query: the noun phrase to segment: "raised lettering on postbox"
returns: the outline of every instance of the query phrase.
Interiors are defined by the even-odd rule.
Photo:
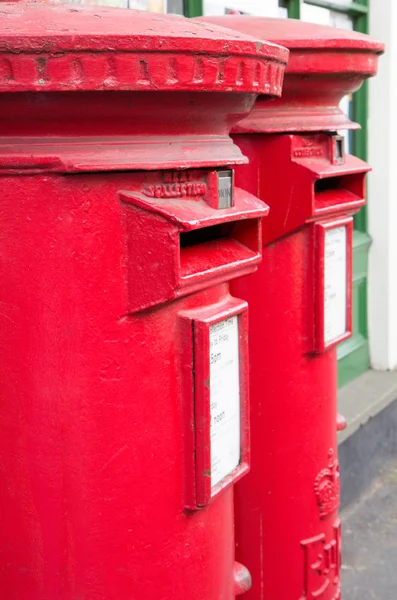
[[[321,135],[308,135],[306,136],[294,136],[292,143],[292,156],[299,159],[310,158],[328,158],[328,138]]]
[[[341,559],[341,524],[338,518],[333,527],[333,532],[332,539],[327,540],[324,533],[301,542],[304,552],[304,567],[305,571],[304,590],[301,600],[340,600],[341,596],[340,583]]]
[[[320,147],[303,147],[301,148],[297,148],[293,150],[293,153],[294,157],[300,158],[313,157],[322,157],[324,154],[323,149]]]
[[[207,187],[204,182],[192,181],[192,174],[188,171],[172,171],[163,173],[163,183],[146,183],[142,186],[141,191],[144,195],[154,198],[170,198],[187,197],[204,196],[207,191]]]

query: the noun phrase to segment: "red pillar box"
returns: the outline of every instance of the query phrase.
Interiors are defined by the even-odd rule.
[[[235,140],[251,163],[236,170],[236,183],[256,194],[270,205],[270,214],[263,224],[264,257],[258,273],[233,283],[233,292],[250,304],[251,440],[252,466],[249,476],[236,487],[236,532],[237,556],[251,571],[254,585],[246,598],[288,600],[336,600],[340,598],[340,522],[338,518],[339,488],[336,429],[344,426],[342,417],[337,420],[337,375],[336,344],[351,335],[352,281],[352,216],[365,202],[365,176],[369,165],[344,152],[343,140],[335,131],[357,127],[338,107],[342,97],[358,89],[364,79],[376,73],[378,57],[384,46],[365,35],[295,21],[232,16],[210,20],[233,29],[284,44],[290,51],[282,98],[269,102],[259,97],[253,111],[235,127]]]
[[[249,112],[258,94],[280,95],[287,50],[236,33],[178,18],[124,10],[36,3],[3,4],[0,28],[0,168],[1,172],[0,299],[1,406],[0,411],[0,587],[3,600],[230,600],[250,586],[248,569],[234,562],[233,484],[248,470],[247,303],[229,295],[229,280],[256,270],[261,256],[260,221],[269,209],[259,199],[234,185],[233,166],[247,162],[229,136],[229,129]]]

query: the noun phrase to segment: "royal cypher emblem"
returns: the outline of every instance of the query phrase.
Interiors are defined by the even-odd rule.
[[[315,482],[315,492],[320,513],[320,518],[325,518],[338,509],[340,498],[340,485],[339,464],[338,460],[334,457],[334,451],[330,448],[328,455],[329,458],[328,467],[322,470],[317,476]]]

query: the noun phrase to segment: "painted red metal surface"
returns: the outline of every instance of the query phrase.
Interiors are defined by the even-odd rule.
[[[367,35],[351,31],[296,20],[263,18],[241,15],[226,15],[218,17],[202,17],[203,21],[221,25],[235,31],[248,33],[262,40],[267,40],[287,47],[290,51],[282,99],[273,101],[269,105],[264,98],[259,98],[253,110],[245,120],[240,121],[235,130],[239,132],[264,132],[331,131],[358,128],[357,124],[351,121],[338,105],[344,96],[357,90],[365,78],[375,75],[379,56],[384,50],[384,44]],[[304,78],[305,86],[301,85]]]
[[[247,304],[230,297],[228,280],[256,269],[261,255],[260,219],[268,213],[267,205],[232,184],[230,207],[218,209],[218,169],[247,161],[228,135],[233,124],[250,110],[258,93],[279,95],[287,51],[241,35],[177,18],[124,10],[36,3],[2,4],[0,26],[0,152],[2,233],[0,237],[0,397],[0,591],[6,600],[158,600],[231,600],[251,586],[247,568],[234,560],[233,483],[248,470]],[[239,433],[236,464],[215,481],[207,466],[213,446],[213,421],[224,418],[212,407],[214,391],[208,379],[211,344],[226,344],[227,338],[231,331],[236,404],[234,424]]]
[[[351,334],[352,283],[351,279],[352,217],[365,203],[365,177],[369,165],[343,152],[343,142],[335,132],[336,127],[353,126],[337,106],[343,95],[356,89],[367,76],[375,74],[378,55],[384,46],[366,36],[293,21],[233,16],[213,19],[217,23],[267,39],[277,39],[291,50],[282,99],[273,101],[259,99],[250,115],[235,127],[234,139],[251,162],[236,169],[236,183],[266,201],[270,207],[269,217],[263,221],[263,260],[256,274],[232,282],[232,292],[249,302],[250,316],[251,472],[236,486],[235,501],[236,523],[236,558],[250,568],[253,584],[246,599],[309,600],[340,600],[340,524],[338,513],[340,488],[336,433],[347,425],[345,419],[337,413],[337,374],[336,343]],[[335,317],[330,327],[329,312],[336,301]]]
[[[213,25],[199,24],[176,17],[110,8],[20,2],[14,4],[2,3],[2,18],[0,24],[0,81],[1,109],[0,163],[10,171],[34,171],[43,167],[54,172],[132,169],[189,168],[198,165],[217,166],[247,161],[228,137],[231,126],[249,112],[258,94],[280,96],[288,50],[278,46],[260,42],[242,34],[224,31]],[[158,152],[158,163],[152,160],[153,152]],[[111,102],[105,91],[112,91]],[[167,106],[166,115],[159,107]]]

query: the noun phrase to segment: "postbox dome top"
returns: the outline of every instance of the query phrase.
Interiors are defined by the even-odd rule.
[[[140,90],[241,91],[279,96],[288,52],[285,48],[266,42],[258,41],[247,35],[211,24],[194,21],[182,17],[99,6],[83,6],[30,1],[0,3],[0,91],[21,91]]]
[[[352,31],[290,19],[265,18],[242,15],[224,15],[226,16],[203,17],[199,19],[275,43],[283,45],[290,50],[288,64],[286,68],[282,99],[265,103],[264,98],[260,98],[251,114],[237,125],[236,131],[276,132],[281,131],[313,131],[358,128],[339,107],[340,100],[346,95],[357,90],[365,79],[376,74],[379,56],[384,50],[384,44],[367,35]]]
[[[303,49],[312,49],[316,51],[323,49],[350,50],[367,50],[376,54],[381,54],[384,50],[384,44],[368,35],[350,30],[340,29],[330,26],[317,24],[294,19],[256,17],[247,15],[225,15],[219,17],[215,16],[205,17],[197,19],[216,24],[254,37],[260,40],[264,40],[284,46],[292,52]]]

